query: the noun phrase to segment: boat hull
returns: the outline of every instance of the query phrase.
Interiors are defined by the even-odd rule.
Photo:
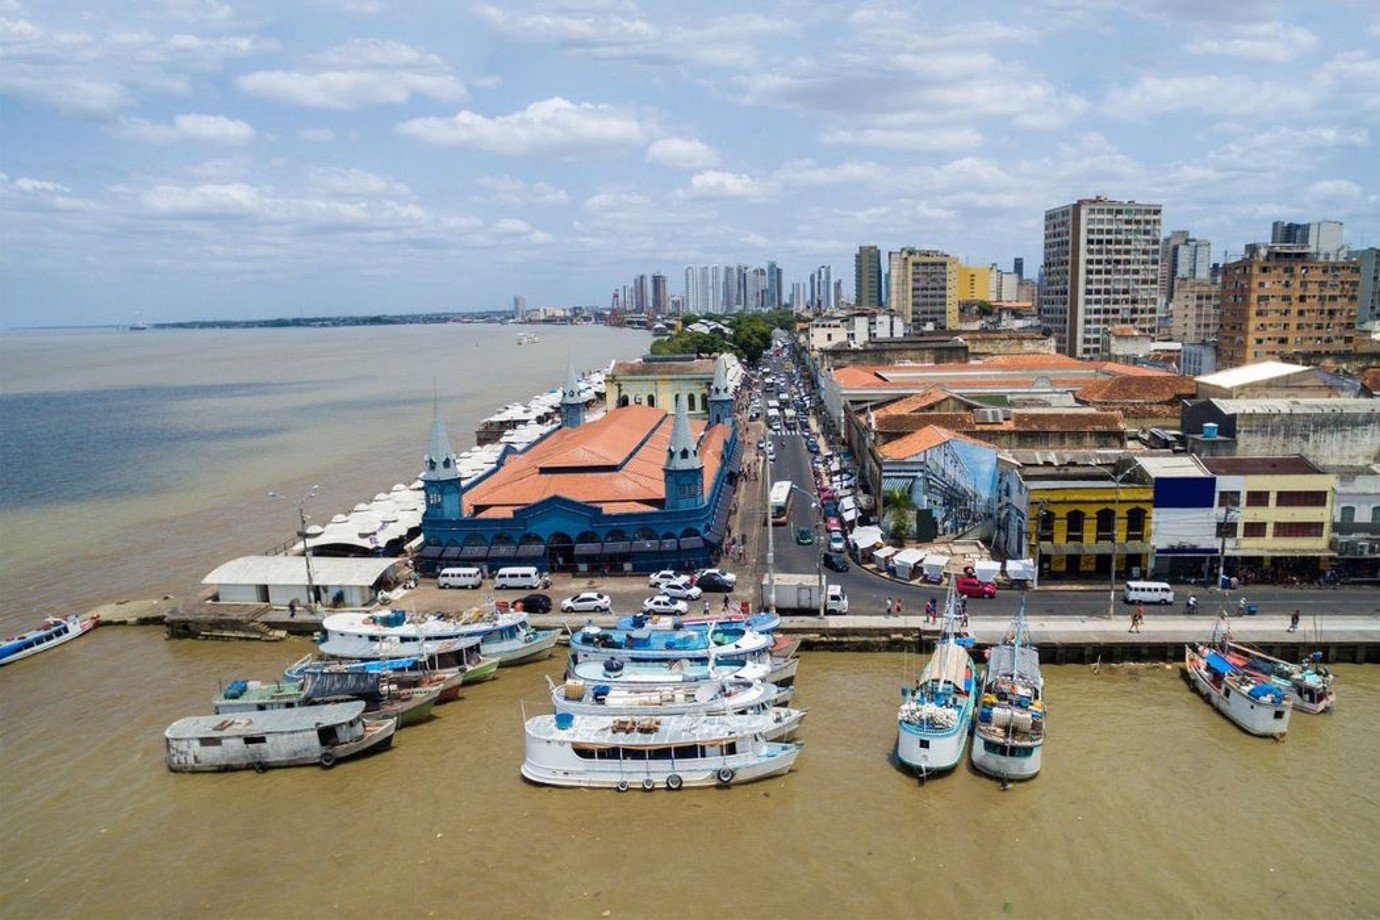
[[[1253,700],[1243,692],[1233,690],[1224,684],[1220,687],[1208,678],[1201,658],[1189,646],[1186,650],[1185,671],[1194,689],[1216,709],[1247,733],[1262,737],[1282,737],[1287,733],[1290,705],[1278,706],[1265,704]]]
[[[897,756],[900,762],[924,774],[950,771],[962,760],[971,728],[971,706],[964,709],[957,724],[951,729],[945,732],[926,730],[905,722],[898,722]]]
[[[766,678],[767,682],[780,686],[789,687],[793,685],[799,665],[799,658],[792,657],[788,659],[772,659],[772,668]]]
[[[743,784],[785,774],[791,769],[800,751],[800,744],[770,743],[766,754],[749,758],[742,755],[690,765],[671,765],[645,761],[619,769],[618,765],[611,763],[604,769],[596,763],[590,767],[576,771],[541,765],[526,759],[520,768],[523,777],[534,783],[568,788],[591,788],[667,790],[670,777],[677,776],[685,788],[697,788]],[[720,771],[726,768],[733,772],[727,783],[720,778]],[[650,787],[643,784],[650,780]]]
[[[365,731],[359,739],[289,756],[255,759],[247,756],[240,760],[215,762],[193,761],[175,757],[170,753],[166,764],[171,772],[190,773],[230,772],[251,769],[263,769],[299,766],[324,765],[323,756],[328,752],[338,761],[373,751],[382,751],[391,746],[398,724],[397,718],[385,716],[380,718],[365,720]]]
[[[497,659],[484,659],[478,664],[465,670],[462,679],[463,685],[469,685],[492,679],[495,675],[500,663]]]
[[[66,633],[45,638],[38,638],[53,631],[57,626],[46,629],[40,628],[4,641],[0,648],[0,666],[28,658],[71,641],[91,631],[99,625],[99,617],[94,616],[84,619],[74,616],[63,620],[67,627]]]
[[[536,634],[536,638],[531,642],[511,646],[507,643],[492,645],[488,643],[481,643],[481,652],[485,657],[494,658],[500,666],[506,667],[541,660],[551,656],[559,638],[561,630],[538,630]]]
[[[1043,741],[1032,745],[1012,745],[1004,741],[995,741],[975,734],[972,740],[971,759],[974,767],[983,773],[999,780],[1024,780],[1033,778],[1040,772]],[[1001,753],[1002,748],[1030,751],[1024,757]]]

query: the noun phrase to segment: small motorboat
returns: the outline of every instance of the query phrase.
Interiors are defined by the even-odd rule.
[[[7,638],[0,642],[0,665],[8,664],[40,653],[84,635],[97,627],[100,621],[96,615],[84,618],[78,615],[72,615],[64,618],[46,618],[41,626],[31,631]]]

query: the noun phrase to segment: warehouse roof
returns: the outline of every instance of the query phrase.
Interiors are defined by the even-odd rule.
[[[306,559],[301,556],[276,555],[272,556],[246,556],[231,560],[217,567],[202,580],[203,584],[301,585],[306,583]],[[393,558],[366,557],[348,558],[313,556],[311,563],[312,580],[319,585],[342,586],[371,586],[399,560]]]
[[[1264,361],[1206,375],[1196,378],[1199,383],[1226,388],[1232,388],[1271,380],[1310,370],[1308,366],[1275,361]]]
[[[1380,400],[1365,398],[1268,398],[1264,399],[1214,399],[1208,400],[1226,415],[1239,415],[1262,414],[1269,415],[1292,414],[1380,414]]]

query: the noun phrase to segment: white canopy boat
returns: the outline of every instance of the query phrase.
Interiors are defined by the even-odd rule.
[[[643,716],[770,714],[776,725],[766,733],[768,740],[777,740],[788,736],[798,729],[806,714],[804,710],[788,708],[777,704],[789,691],[761,681],[738,679],[683,684],[678,686],[645,687],[636,685],[589,684],[579,680],[568,680],[562,685],[548,679],[556,712],[567,712],[582,716]]]
[[[398,722],[391,714],[367,719],[363,700],[328,705],[186,718],[176,721],[165,730],[167,765],[173,772],[212,772],[253,768],[261,772],[272,767],[318,764],[325,769],[334,766],[338,760],[391,744]]]
[[[1023,599],[1004,643],[990,649],[971,752],[973,766],[989,776],[1005,781],[1033,778],[1039,771],[1045,732],[1046,712],[1038,652],[1027,640]]]

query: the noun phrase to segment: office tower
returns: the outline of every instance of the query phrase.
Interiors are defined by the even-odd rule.
[[[805,298],[805,287],[803,282],[793,282],[791,288],[791,296],[790,305],[792,309],[798,311],[802,309],[806,303]]]
[[[647,312],[650,302],[648,286],[648,278],[646,274],[638,274],[634,280],[633,307],[635,312],[643,313]]]
[[[781,305],[782,293],[781,283],[782,279],[780,269],[774,261],[768,261],[766,271],[766,295],[765,306],[767,310],[779,309]]]
[[[1324,220],[1304,224],[1276,221],[1272,225],[1271,244],[1278,244],[1306,246],[1312,255],[1323,260],[1346,258],[1346,249],[1343,239],[1343,225],[1340,221]]]
[[[991,282],[988,300],[993,302],[1014,301],[1019,299],[1019,287],[1021,280],[1015,272],[1001,271],[995,264],[990,267]]]
[[[1015,257],[1013,260],[1013,271],[1019,281],[1024,279],[1024,259],[1021,257]]]
[[[1175,284],[1173,295],[1167,306],[1168,320],[1168,334],[1172,340],[1187,343],[1203,343],[1217,340],[1219,323],[1221,286],[1205,278],[1182,278]]]
[[[513,312],[515,321],[520,322],[524,321],[526,313],[526,305],[525,296],[519,295],[513,296]]]
[[[812,308],[820,312],[831,310],[834,306],[833,297],[834,292],[831,266],[821,265],[810,277],[811,290],[809,303]]]
[[[843,284],[842,279],[835,279],[833,285],[832,302],[835,308],[842,308],[845,303],[843,293]]]
[[[1040,309],[1041,321],[1052,329],[1060,351],[1078,359],[1102,355],[1105,331],[1112,326],[1129,325],[1149,335],[1155,334],[1160,248],[1161,206],[1096,197],[1045,211],[1043,278]]]
[[[1224,265],[1218,343],[1219,366],[1226,368],[1304,353],[1312,355],[1349,353],[1354,346],[1360,273],[1360,262],[1320,258],[1305,244],[1251,244],[1242,259]]]
[[[1193,238],[1187,230],[1175,230],[1161,241],[1158,281],[1158,296],[1160,304],[1166,305],[1173,299],[1176,282],[1180,279],[1191,278],[1209,280],[1211,264],[1211,241]]]
[[[1380,249],[1372,247],[1359,250],[1351,250],[1350,257],[1359,263],[1360,273],[1357,309],[1357,324],[1359,325],[1380,320],[1380,257]]]
[[[698,312],[700,296],[700,266],[690,265],[685,268],[684,300],[685,309]]]
[[[992,284],[992,268],[987,266],[973,266],[959,265],[957,279],[957,295],[959,302],[990,300]]]
[[[961,266],[956,258],[940,251],[906,248],[889,253],[890,279],[888,308],[901,315],[906,325],[917,332],[930,328],[938,330],[956,328],[959,320],[958,305],[959,270]]]
[[[879,308],[883,305],[882,294],[881,261],[879,247],[872,245],[859,246],[855,258],[855,279],[854,300],[855,306],[867,308]]]
[[[760,268],[752,268],[745,273],[745,289],[744,308],[750,311],[759,312],[764,308],[766,292],[766,272]]]
[[[679,316],[686,312],[686,301],[684,297],[680,295],[672,295],[669,300],[669,305],[671,314]]]
[[[658,315],[665,315],[669,310],[669,294],[665,275],[655,272],[651,277],[651,307],[653,312]]]

